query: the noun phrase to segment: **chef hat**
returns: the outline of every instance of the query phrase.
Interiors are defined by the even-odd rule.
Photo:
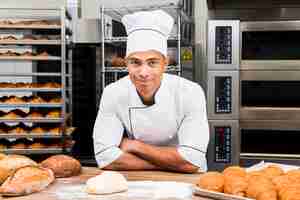
[[[162,10],[156,10],[154,11],[144,11],[138,12],[131,14],[126,15],[122,18],[122,22],[126,29],[128,37],[127,40],[127,49],[126,56],[134,52],[140,51],[155,50],[161,53],[165,56],[167,56],[167,40],[170,33],[172,29],[174,23],[174,19],[168,14]]]

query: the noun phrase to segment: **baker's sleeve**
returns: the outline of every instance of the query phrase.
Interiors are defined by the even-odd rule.
[[[102,168],[110,164],[118,158],[120,157],[123,152],[119,147],[122,139],[123,133],[124,128],[120,120],[117,115],[113,92],[111,88],[107,88],[103,91],[100,103],[99,109],[96,120],[94,126],[93,135],[94,151],[96,160],[99,167]]]
[[[185,160],[198,167],[200,171],[207,171],[206,153],[209,140],[209,127],[207,118],[206,107],[206,102],[204,93],[202,89],[199,85],[192,85],[194,87],[188,88],[185,96],[181,96],[183,100],[182,102],[184,117],[181,123],[179,128],[178,135],[179,145],[177,149],[179,153]]]

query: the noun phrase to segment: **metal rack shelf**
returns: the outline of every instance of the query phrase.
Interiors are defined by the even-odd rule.
[[[59,40],[0,40],[0,45],[60,45],[61,43],[61,41]]]
[[[0,153],[11,154],[21,154],[25,155],[38,154],[57,154],[65,152],[70,152],[71,149],[67,148],[46,148],[44,149],[2,149],[1,148]]]
[[[48,103],[38,104],[29,104],[31,103],[23,104],[8,104],[0,103],[0,109],[3,108],[60,108],[64,105],[59,103],[53,104]]]
[[[0,134],[0,140],[1,138],[12,139],[22,139],[24,138],[35,139],[39,138],[40,139],[44,138],[57,139],[61,138],[63,135],[63,134],[54,135],[52,134],[44,134],[40,135],[34,134],[17,134],[9,133],[7,134]]]
[[[48,124],[39,125],[45,132],[41,134],[37,133],[29,133],[25,134],[15,133],[1,133],[0,138],[10,139],[31,138],[40,138],[49,139],[53,138],[62,139],[69,138],[75,129],[69,130],[68,126],[72,126],[71,116],[72,110],[72,48],[67,48],[72,36],[72,31],[68,26],[66,20],[71,18],[65,7],[57,8],[0,8],[0,20],[8,20],[13,23],[30,20],[44,20],[51,23],[45,25],[35,23],[19,24],[10,24],[0,23],[0,31],[7,34],[7,32],[24,33],[38,31],[39,35],[47,35],[46,29],[55,34],[55,37],[48,37],[49,40],[43,40],[42,37],[36,38],[37,40],[24,39],[20,38],[16,40],[0,40],[0,44],[1,48],[18,48],[26,46],[33,48],[36,46],[48,48],[56,48],[60,55],[38,56],[0,56],[0,61],[8,61],[21,62],[28,61],[32,62],[37,61],[45,62],[58,61],[53,63],[60,66],[60,70],[56,68],[48,72],[31,72],[25,73],[17,70],[13,73],[11,72],[1,73],[0,77],[10,76],[13,77],[25,77],[29,76],[44,77],[56,77],[60,78],[61,87],[51,88],[39,87],[31,88],[27,87],[19,88],[13,85],[9,88],[1,87],[0,91],[5,93],[10,92],[44,92],[43,95],[48,94],[53,95],[53,92],[59,96],[63,101],[59,103],[43,103],[39,104],[31,103],[14,104],[4,103],[0,103],[0,109],[15,108],[55,108],[60,110],[61,114],[59,118],[48,118],[44,117],[38,118],[27,118],[5,119],[5,115],[0,120],[0,122],[14,124],[19,127],[18,123],[22,122],[26,126],[31,127],[36,123],[46,123]],[[60,147],[56,148],[34,149],[15,149],[9,148],[0,150],[0,152],[6,153],[25,154],[54,154],[70,152],[72,148]],[[63,129],[58,133],[49,133],[47,127],[49,123],[56,123]],[[37,83],[42,80],[36,79]]]
[[[43,73],[39,72],[27,73],[8,73],[2,72],[1,74],[0,72],[0,76],[55,76],[60,77],[61,75],[61,73],[54,73],[48,72],[44,73],[43,71]],[[68,74],[66,74],[66,76],[71,76]]]
[[[61,92],[62,90],[62,88],[0,88],[0,92]]]
[[[176,19],[178,15],[181,15],[182,19],[186,22],[192,23],[194,21],[192,16],[187,15],[186,12],[183,11],[183,8],[181,4],[178,4],[176,5],[172,3],[169,4],[153,5],[152,5],[145,7],[136,7],[132,6],[128,7],[110,8],[105,8],[107,14],[116,20],[121,21],[121,19],[124,15],[133,13],[134,12],[140,11],[155,10],[159,10],[157,9],[163,10],[169,14]]]
[[[40,61],[38,60],[45,61],[60,61],[61,59],[61,57],[53,56],[46,56],[48,57],[44,56],[0,56],[0,60],[16,60],[20,61],[18,60],[31,61]]]
[[[127,68],[125,67],[105,67],[105,71],[101,72],[103,73],[108,72],[128,72]],[[177,65],[175,66],[167,66],[166,71],[167,72],[179,72],[180,70],[179,66]]]
[[[0,25],[0,29],[28,29],[26,30],[31,29],[44,29],[55,30],[59,30],[61,29],[61,25]]]
[[[0,123],[3,122],[9,123],[16,122],[22,122],[26,123],[28,122],[33,123],[31,122],[40,123],[60,123],[65,121],[65,119],[63,118],[55,118],[51,119],[47,118],[48,119],[42,118],[29,118],[31,119],[27,118],[22,118],[10,119],[0,118]]]

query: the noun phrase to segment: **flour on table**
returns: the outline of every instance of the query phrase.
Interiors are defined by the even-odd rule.
[[[186,199],[192,199],[192,184],[185,183],[181,182],[155,181],[128,181],[128,191],[107,195],[91,195],[85,192],[85,184],[75,185],[71,185],[67,184],[62,186],[53,192],[55,196],[56,196],[58,200],[71,200],[76,199],[81,200],[79,199],[92,200],[114,200],[121,199],[119,200],[126,199],[163,199],[167,198]]]

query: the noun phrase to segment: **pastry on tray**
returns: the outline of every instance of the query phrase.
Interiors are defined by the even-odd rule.
[[[58,97],[57,98],[53,98],[48,101],[48,103],[55,104],[63,103],[63,102],[62,98]]]
[[[121,58],[123,57],[113,56],[111,62],[112,66],[115,67],[125,67],[126,65],[125,59]]]
[[[39,135],[43,135],[45,132],[46,131],[42,128],[40,127],[37,127],[33,128],[30,132],[30,134]]]
[[[16,142],[8,147],[11,149],[26,149],[27,147],[27,145],[25,143],[21,142],[17,142],[19,141]]]
[[[21,118],[21,116],[17,114],[13,111],[10,112],[1,116],[0,118],[5,119],[13,119],[11,120]]]
[[[1,150],[7,149],[7,145],[6,144],[2,144],[1,142],[0,147]]]
[[[1,22],[0,20],[0,25],[14,25],[12,24],[14,23],[9,20],[2,20]]]
[[[42,149],[46,148],[46,145],[42,143],[39,142],[35,142],[33,143],[27,146],[29,147],[26,148],[31,149]]]
[[[26,103],[22,98],[14,96],[12,96],[8,97],[5,101],[4,99],[3,103],[10,104],[22,104]]]
[[[26,118],[33,119],[38,119],[43,118],[43,115],[40,113],[36,111],[30,111],[30,112],[26,117]]]
[[[38,96],[33,96],[29,98],[28,101],[29,103],[34,104],[42,104],[46,102],[45,100]]]
[[[48,82],[41,85],[43,86],[41,87],[46,88],[61,88],[61,84],[54,82]]]
[[[19,56],[20,54],[19,53],[8,50],[9,51],[4,52],[0,54],[2,56]]]
[[[20,56],[31,57],[36,55],[36,54],[30,51],[26,51],[22,53],[21,52]]]
[[[1,40],[16,40],[18,39],[14,36],[11,35],[3,37],[2,36]]]
[[[61,128],[60,127],[57,127],[49,129],[49,133],[52,135],[60,135],[61,133]]]
[[[51,111],[47,113],[45,117],[48,118],[60,118],[61,114],[61,113],[62,112],[58,111],[54,110],[56,111]]]
[[[25,40],[36,40],[36,37],[30,34],[26,34],[28,35],[25,35],[20,39]]]
[[[27,134],[27,131],[24,129],[20,127],[17,127],[8,131],[9,134],[22,135]]]
[[[37,54],[36,56],[45,57],[51,56],[45,51],[42,52]]]
[[[43,84],[39,83],[31,83],[30,86],[32,88],[41,88]]]

